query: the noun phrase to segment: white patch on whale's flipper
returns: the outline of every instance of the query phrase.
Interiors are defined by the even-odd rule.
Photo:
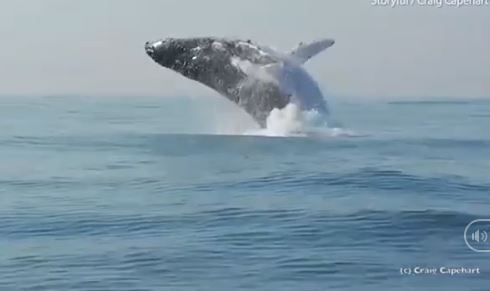
[[[290,54],[294,59],[301,63],[304,63],[314,56],[331,46],[336,42],[332,39],[323,39],[321,40],[315,41],[307,44],[301,43],[293,50]]]
[[[271,83],[276,85],[284,96],[289,96],[287,102],[293,103],[298,106],[302,110],[310,110],[315,109],[323,114],[328,111],[323,104],[323,96],[316,83],[302,67],[290,62],[280,62],[264,65],[255,64],[237,57],[231,57],[231,64],[245,73],[248,77],[241,82],[239,86],[240,90],[244,89],[246,91],[254,92],[253,87],[257,87],[257,80],[264,84]]]
[[[254,71],[254,67],[256,67],[258,66],[254,64],[247,60],[245,60],[235,56],[232,56],[230,59],[233,66],[237,68],[244,73],[248,75],[252,73]]]
[[[266,82],[271,82],[278,83],[278,74],[277,76],[278,69],[278,64],[260,65],[254,64],[247,60],[244,60],[237,57],[231,57],[231,64],[240,70],[249,77],[243,81],[246,83],[253,80],[260,80]]]
[[[213,49],[222,51],[225,50],[224,46],[223,46],[222,42],[218,41],[214,41],[212,44],[212,47]]]

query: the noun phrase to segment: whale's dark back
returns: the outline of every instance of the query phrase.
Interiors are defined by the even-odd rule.
[[[159,64],[180,73],[186,77],[206,85],[240,106],[256,120],[261,126],[265,126],[266,119],[271,110],[275,108],[282,108],[289,103],[289,96],[280,90],[276,83],[258,78],[252,78],[232,61],[235,59],[255,65],[263,66],[273,64],[279,61],[271,55],[262,53],[255,45],[249,42],[221,39],[208,37],[209,38],[169,39],[151,44],[147,42],[146,49],[148,54]]]

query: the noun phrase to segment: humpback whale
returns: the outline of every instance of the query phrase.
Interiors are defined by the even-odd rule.
[[[184,76],[210,87],[245,110],[262,127],[266,127],[266,120],[270,112],[276,108],[281,109],[290,103],[296,104],[302,110],[315,110],[323,115],[328,113],[327,105],[317,84],[305,70],[302,65],[312,57],[334,44],[334,39],[323,39],[306,44],[301,43],[289,53],[283,53],[266,46],[261,46],[249,40],[244,40],[209,37],[197,38],[168,38],[145,43],[145,51],[155,62]]]

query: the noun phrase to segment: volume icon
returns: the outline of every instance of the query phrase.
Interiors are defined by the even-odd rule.
[[[486,253],[490,253],[490,240],[489,236],[490,230],[490,217],[485,219],[477,219],[470,222],[465,228],[463,237],[465,243],[469,249],[475,252]]]
[[[488,238],[488,233],[485,231],[480,231],[480,229],[477,229],[476,231],[471,234],[471,239],[479,243],[480,242],[487,242]]]

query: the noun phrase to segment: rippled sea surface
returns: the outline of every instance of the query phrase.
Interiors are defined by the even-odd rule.
[[[276,137],[233,135],[212,135],[214,128],[231,121],[225,113],[232,107],[219,100],[182,98],[2,97],[0,108],[0,290],[459,290],[490,290],[490,253],[475,253],[466,246],[463,237],[465,226],[474,219],[490,217],[490,101],[415,101],[397,102],[375,101],[339,101],[331,106],[338,123],[356,134],[321,137]],[[447,275],[443,274],[401,275],[400,268],[437,268],[444,267],[480,268],[480,274]]]

